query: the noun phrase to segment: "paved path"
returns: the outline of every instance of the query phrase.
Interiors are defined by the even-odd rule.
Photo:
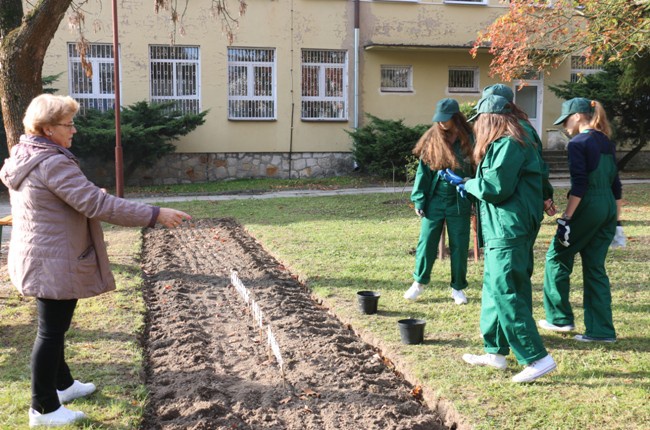
[[[129,198],[130,200],[139,201],[145,203],[157,203],[162,204],[183,201],[213,201],[236,200],[259,199],[282,198],[324,196],[333,196],[374,193],[391,193],[406,192],[410,194],[411,186],[401,187],[373,187],[346,189],[326,190],[290,190],[248,194],[244,193],[238,194],[192,195],[166,196],[156,196],[140,198]],[[0,201],[0,217],[10,213],[11,209],[8,201],[6,198]],[[551,184],[555,187],[567,187],[571,184],[568,179],[552,179]],[[623,179],[622,184],[629,184],[650,183],[650,179]],[[3,227],[2,232],[2,243],[9,239],[11,231],[11,227]]]

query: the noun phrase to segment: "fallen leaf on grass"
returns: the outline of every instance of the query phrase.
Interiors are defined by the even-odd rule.
[[[279,404],[283,405],[288,403],[293,399],[290,397],[286,397],[288,398],[285,398],[279,401]]]

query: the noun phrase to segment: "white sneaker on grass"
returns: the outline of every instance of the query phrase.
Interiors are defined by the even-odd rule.
[[[452,288],[451,295],[457,305],[466,304],[467,304],[468,301],[466,296],[462,290],[457,290]]]
[[[552,331],[561,332],[569,332],[575,330],[575,325],[571,324],[565,325],[557,325],[547,322],[549,321],[543,320],[539,320],[538,322],[538,326],[543,329]]]
[[[54,427],[67,425],[83,419],[86,417],[84,413],[79,411],[73,411],[68,409],[61,405],[57,410],[49,413],[43,414],[40,413],[31,408],[29,410],[29,426],[34,427],[39,426]]]
[[[416,281],[414,281],[410,288],[405,292],[404,297],[405,299],[410,300],[416,300],[424,291],[425,284],[421,284]]]
[[[616,338],[596,338],[589,336],[585,335],[581,335],[579,334],[574,337],[575,340],[583,342],[597,342],[614,343],[616,342]]]
[[[507,365],[505,356],[498,354],[487,354],[481,355],[465,354],[461,357],[464,361],[472,365],[479,366],[486,366],[493,367],[497,369],[502,370],[506,369]]]
[[[532,363],[526,366],[523,371],[514,376],[512,379],[513,382],[522,383],[529,382],[533,381],[542,376],[556,369],[556,363],[550,355],[548,355],[543,358]]]
[[[82,383],[75,379],[72,385],[66,389],[61,391],[57,390],[58,398],[61,403],[66,403],[78,398],[87,396],[95,391],[96,389],[95,385],[91,383]]]

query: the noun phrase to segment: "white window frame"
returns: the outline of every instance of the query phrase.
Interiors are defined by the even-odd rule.
[[[301,120],[306,121],[348,121],[348,51],[342,50],[303,49],[301,55],[301,69],[302,73],[301,86]],[[304,95],[305,84],[305,68],[314,68],[318,70],[317,87],[317,91],[318,95],[314,96]],[[319,52],[326,53],[335,53],[342,54],[344,58],[342,62],[318,62],[304,61],[304,56],[309,53],[317,56]],[[327,83],[329,82],[327,76],[329,71],[333,70],[340,76],[341,82],[337,83],[340,88],[338,92],[341,95],[328,95]],[[306,109],[307,105],[312,106],[316,105],[322,107],[320,115],[308,115],[307,112],[311,112],[315,109]],[[335,112],[337,115],[328,115],[324,112]],[[329,109],[334,105],[336,109]]]
[[[473,94],[480,93],[480,75],[478,67],[454,66],[449,66],[448,71],[447,94]],[[471,71],[473,72],[473,82],[472,87],[451,87],[450,84],[451,79],[450,78],[451,73],[456,71],[460,72]]]
[[[585,76],[599,73],[604,70],[600,67],[595,65],[589,66],[585,64],[584,56],[576,55],[570,57],[571,67],[570,78],[570,82],[577,82],[579,78],[579,75]]]
[[[149,45],[149,63],[150,71],[149,75],[150,99],[152,103],[175,102],[175,109],[183,113],[189,113],[198,114],[201,110],[201,87],[200,50],[199,46],[167,45]],[[165,76],[156,70],[158,65],[162,66],[171,65],[171,76]],[[191,75],[191,79],[185,80],[184,68],[189,68]],[[158,83],[165,80],[171,80],[166,91],[164,82],[159,85]],[[181,51],[186,52],[185,59],[178,55]],[[170,89],[171,94],[161,96],[160,92],[169,92]]]
[[[277,63],[276,48],[228,47],[227,61],[228,79],[228,120],[246,120],[250,121],[273,120],[277,119]],[[270,85],[270,95],[256,95],[255,79],[256,71],[269,67],[271,71],[270,81],[262,82],[266,85]],[[243,102],[253,107],[258,106],[262,113],[257,115],[250,115],[252,109],[244,110],[238,109],[237,105]],[[239,68],[245,70],[244,86],[237,86],[237,82],[232,79],[237,77],[235,70]],[[243,60],[232,59],[240,54],[246,56],[253,57],[253,59]],[[262,57],[270,55],[273,59],[269,61],[254,58],[258,56]],[[269,102],[271,106],[272,114],[262,114],[267,111]],[[242,94],[233,94],[233,90],[244,90]]]
[[[68,57],[69,95],[80,103],[80,107],[82,111],[91,108],[97,109],[103,111],[114,109],[115,105],[114,67],[113,50],[113,44],[97,43],[92,43],[88,45],[88,51],[84,60],[91,66],[92,75],[87,77],[81,61],[81,57],[77,49],[76,43],[69,42],[67,51]],[[101,92],[101,89],[107,86],[107,83],[102,80],[106,77],[110,77],[111,92]],[[110,66],[110,73],[101,73],[106,66]],[[81,86],[90,91],[76,91]],[[97,55],[100,51],[107,55]],[[121,69],[119,75],[121,81]],[[106,54],[110,52],[110,57]]]
[[[413,66],[409,65],[380,65],[380,91],[390,93],[402,93],[406,92],[411,93],[413,92]],[[406,86],[385,86],[385,82],[390,82],[390,78],[385,79],[385,71],[388,75],[391,72],[402,72],[406,74],[406,78],[405,80]]]

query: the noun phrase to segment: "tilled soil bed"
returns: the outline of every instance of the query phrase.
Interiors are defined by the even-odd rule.
[[[144,340],[147,356],[147,385],[151,393],[143,429],[418,429],[437,430],[445,428],[438,416],[417,399],[418,390],[394,373],[379,353],[359,338],[353,331],[311,298],[310,293],[277,261],[273,258],[233,219],[199,220],[175,230],[157,229],[147,231],[144,244],[145,298],[148,309],[148,322]],[[249,290],[272,328],[284,361],[284,378],[273,354],[268,351],[266,333],[261,332],[244,301],[231,284],[231,270],[236,270],[240,279]]]

